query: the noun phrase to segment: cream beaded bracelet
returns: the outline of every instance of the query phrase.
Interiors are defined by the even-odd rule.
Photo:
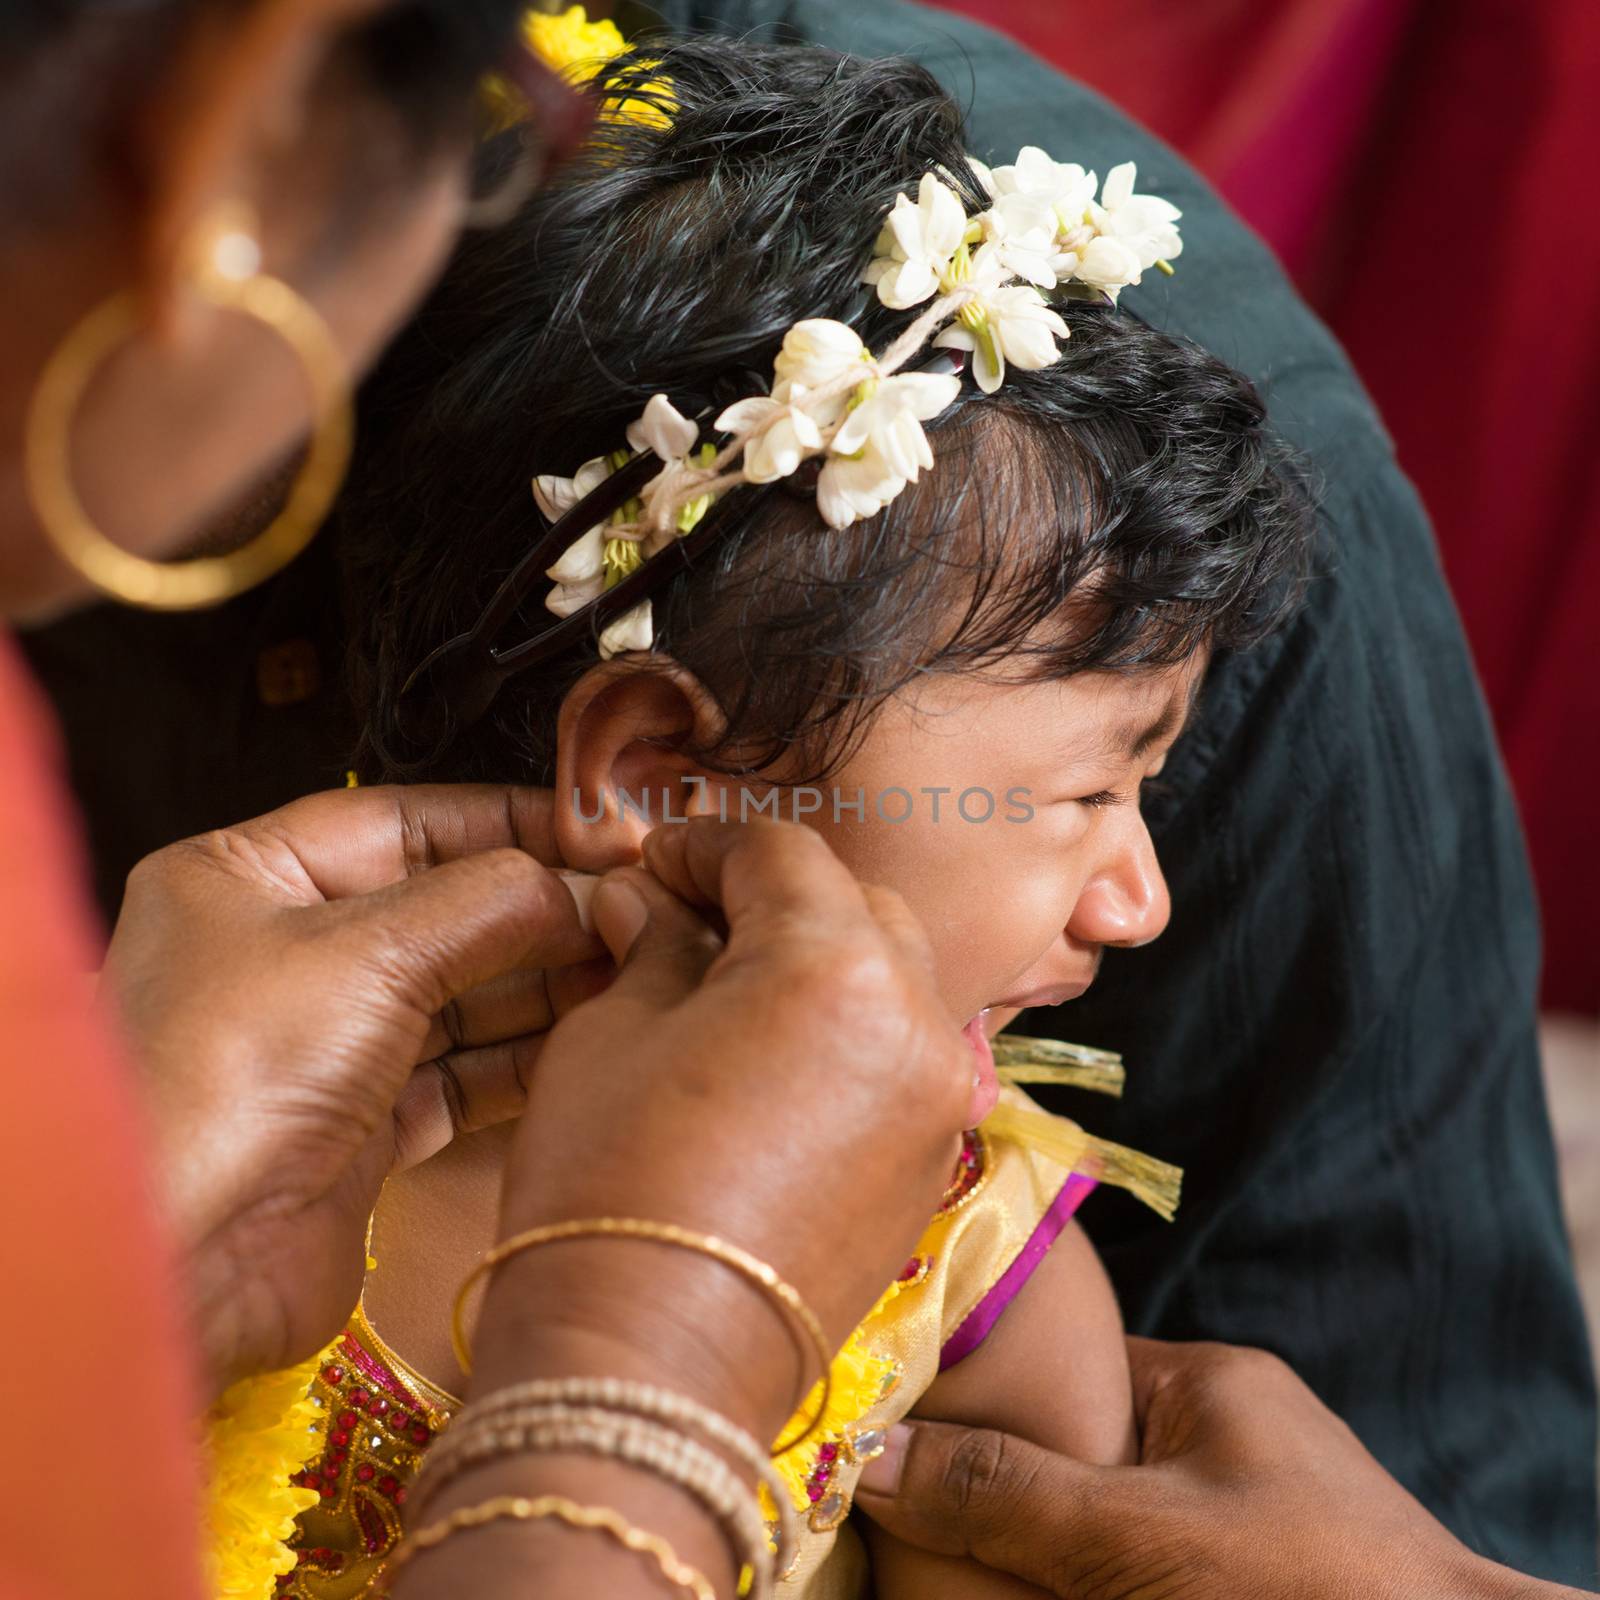
[[[764,1522],[755,1498],[726,1461],[674,1428],[635,1416],[588,1407],[548,1404],[472,1423],[451,1456],[428,1464],[429,1495],[435,1494],[464,1471],[508,1456],[539,1453],[582,1453],[641,1467],[690,1493],[717,1519],[740,1565],[738,1594],[769,1595],[774,1564]]]
[[[454,1474],[452,1459],[475,1429],[489,1420],[522,1419],[530,1408],[553,1404],[588,1406],[645,1417],[698,1436],[726,1451],[751,1469],[765,1486],[778,1513],[776,1568],[784,1572],[794,1557],[797,1536],[794,1515],[783,1481],[754,1437],[717,1411],[673,1391],[634,1380],[612,1377],[533,1380],[512,1385],[473,1401],[436,1444],[418,1489],[422,1495],[431,1494],[434,1479],[441,1470]]]

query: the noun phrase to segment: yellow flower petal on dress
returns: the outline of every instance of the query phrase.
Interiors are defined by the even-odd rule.
[[[318,1501],[317,1491],[294,1486],[289,1480],[320,1452],[323,1413],[308,1397],[312,1381],[326,1352],[290,1370],[243,1380],[227,1390],[209,1413],[207,1445],[210,1467],[210,1492],[207,1516],[212,1594],[225,1600],[272,1600],[277,1576],[293,1571],[297,1558],[288,1545],[299,1513]]]

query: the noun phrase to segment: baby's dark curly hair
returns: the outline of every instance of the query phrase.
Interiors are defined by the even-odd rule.
[[[618,67],[636,87],[669,78],[675,102],[669,129],[608,123],[583,157],[504,228],[466,243],[430,303],[363,395],[364,440],[339,523],[358,635],[353,666],[365,726],[357,762],[366,777],[547,781],[553,771],[556,713],[564,691],[595,659],[592,642],[505,685],[487,717],[420,763],[396,731],[397,691],[430,649],[470,625],[497,583],[542,531],[529,480],[620,447],[626,426],[658,390],[689,415],[740,390],[741,375],[766,373],[788,327],[810,316],[848,320],[879,350],[910,320],[861,290],[860,276],[888,207],[931,169],[942,169],[974,211],[987,203],[965,154],[961,113],[929,73],[905,60],[865,61],[806,47],[703,39],[652,43]],[[1041,372],[1011,371],[994,397],[971,390],[928,428],[937,465],[879,516],[837,532],[783,486],[736,489],[712,512],[720,530],[710,552],[655,596],[656,646],[698,677],[726,714],[726,738],[696,759],[728,771],[761,768],[780,757],[820,778],[855,744],[881,702],[922,675],[989,669],[1028,679],[1173,664],[1202,647],[1238,649],[1278,623],[1297,600],[1308,568],[1313,518],[1297,464],[1270,430],[1251,384],[1208,353],[1108,305],[1069,304],[1061,361]],[[542,582],[529,598],[526,637],[548,624]]]

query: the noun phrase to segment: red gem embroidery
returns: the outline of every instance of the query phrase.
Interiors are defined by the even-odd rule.
[[[953,1179],[945,1194],[940,1209],[940,1215],[953,1209],[974,1190],[984,1174],[984,1149],[981,1137],[976,1130],[967,1130],[962,1137],[962,1145]]]
[[[425,1448],[434,1438],[425,1402],[349,1329],[338,1346],[339,1359],[327,1361],[316,1376],[330,1426],[321,1460],[295,1474],[292,1481],[315,1492],[318,1504],[301,1515],[299,1535],[308,1545],[298,1550],[297,1572],[308,1581],[296,1582],[296,1572],[278,1578],[272,1592],[277,1600],[314,1600],[310,1587],[318,1573],[361,1576],[367,1563],[385,1558],[395,1539],[396,1509],[406,1503],[408,1478],[418,1459],[410,1451]],[[407,1444],[392,1464],[383,1459],[392,1440]]]
[[[386,1549],[389,1543],[388,1529],[376,1507],[365,1496],[357,1495],[355,1499],[355,1510],[363,1535],[365,1549],[370,1554],[377,1554]]]

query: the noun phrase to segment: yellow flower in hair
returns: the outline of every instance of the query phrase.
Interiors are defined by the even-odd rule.
[[[623,53],[628,46],[613,22],[607,19],[588,21],[583,5],[572,5],[557,15],[531,9],[524,14],[522,28],[524,38],[529,47],[548,67],[578,83],[593,77],[603,63]]]
[[[613,22],[605,18],[590,22],[582,5],[573,5],[556,15],[530,9],[523,17],[523,36],[528,46],[546,66],[577,86],[594,80],[608,62],[625,53],[629,46]],[[651,80],[645,87],[665,104],[633,97],[605,101],[601,112],[603,119],[629,121],[648,127],[666,128],[671,124],[666,107],[675,104],[668,80]]]

